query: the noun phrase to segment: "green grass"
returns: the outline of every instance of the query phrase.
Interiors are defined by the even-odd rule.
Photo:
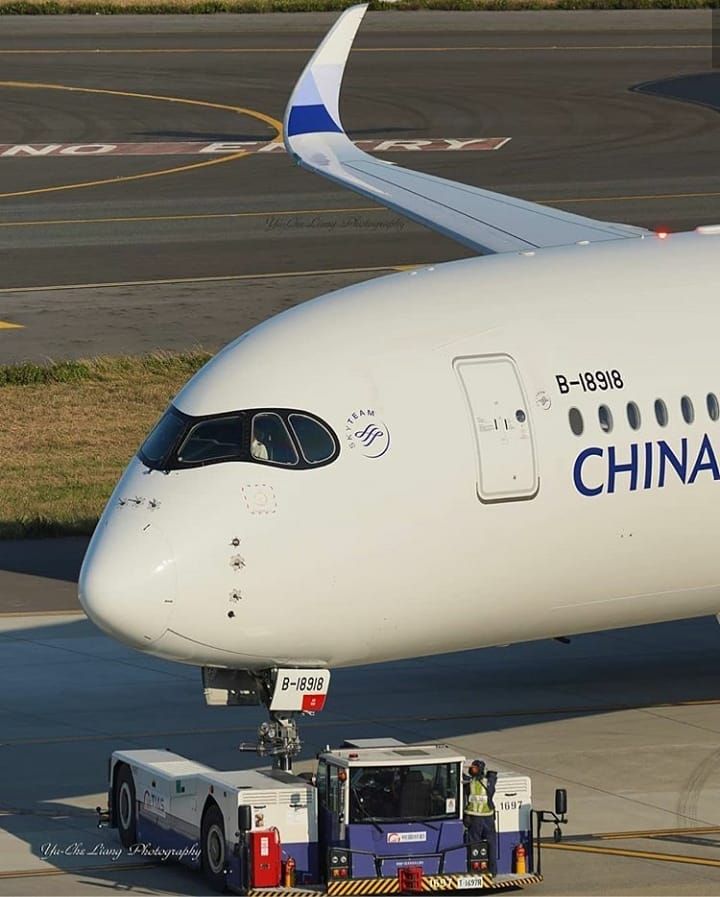
[[[183,353],[155,353],[144,356],[97,357],[85,360],[63,361],[45,365],[29,362],[13,365],[0,366],[0,387],[78,383],[90,381],[104,383],[126,380],[130,377],[173,377],[177,375],[190,376],[211,357],[210,353],[200,350]]]
[[[162,353],[139,357],[104,357],[46,365],[28,364],[0,367],[0,404],[3,409],[3,425],[0,429],[0,455],[4,460],[0,482],[0,538],[80,534],[91,533],[116,481],[157,418],[187,379],[212,356],[207,352],[200,350],[183,353]]]
[[[0,14],[35,15],[80,14],[171,14],[339,11],[353,4],[354,0],[0,0]],[[565,10],[602,9],[683,9],[720,8],[720,0],[400,0],[396,3],[386,3],[381,0],[372,0],[372,9],[413,10],[423,9],[440,10],[530,10],[559,9]]]

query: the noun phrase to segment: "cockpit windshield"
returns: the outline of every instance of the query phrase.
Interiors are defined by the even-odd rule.
[[[187,426],[186,419],[171,407],[160,419],[144,442],[139,452],[140,458],[148,467],[162,469],[164,463],[176,445]]]
[[[328,425],[308,412],[286,409],[259,409],[236,411],[213,416],[191,417],[170,406],[143,444],[138,453],[140,459],[148,468],[166,471],[183,469],[230,461],[243,461],[296,469],[322,466],[335,460],[339,453],[339,441]]]
[[[399,822],[433,818],[437,819],[457,817],[459,793],[459,763],[446,763],[406,766],[385,766],[350,768],[350,823],[375,822]]]
[[[243,419],[241,415],[223,417],[205,420],[192,426],[177,453],[177,460],[181,465],[242,458],[243,448]]]

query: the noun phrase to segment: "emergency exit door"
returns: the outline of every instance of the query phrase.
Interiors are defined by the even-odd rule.
[[[499,354],[459,358],[454,361],[454,367],[463,390],[472,425],[477,461],[477,494],[482,502],[495,502],[533,498],[538,492],[538,475],[528,405],[516,363],[510,356]]]

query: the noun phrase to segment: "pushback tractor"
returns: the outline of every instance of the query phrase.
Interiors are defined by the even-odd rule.
[[[335,895],[415,893],[516,887],[541,882],[540,830],[543,822],[554,820],[557,838],[566,819],[566,792],[557,791],[555,812],[533,810],[529,776],[506,771],[499,772],[494,796],[497,843],[469,842],[463,821],[465,757],[447,744],[407,744],[392,738],[345,741],[341,747],[320,752],[315,772],[296,775],[291,770],[291,759],[301,746],[293,718],[298,695],[279,696],[286,673],[279,670],[268,698],[272,720],[260,727],[257,750],[274,755],[275,767],[236,771],[219,771],[166,750],[115,751],[109,761],[108,810],[100,810],[100,824],[117,828],[122,844],[146,856],[178,860],[201,870],[212,889],[246,895],[309,893]],[[498,859],[493,875],[489,865],[491,853]],[[315,684],[319,679],[305,675],[298,681]],[[311,706],[320,710],[324,702],[314,698]],[[291,682],[298,679],[298,671],[290,671]]]
[[[408,745],[391,739],[347,742],[340,748],[321,752],[313,780],[278,769],[218,771],[164,750],[114,751],[110,761],[109,805],[103,819],[118,830],[124,847],[140,844],[146,856],[177,859],[201,870],[214,890],[254,895],[287,890],[338,895],[412,893],[472,889],[498,889],[541,882],[539,827],[548,814],[532,811],[530,779],[524,775],[500,771],[495,795],[497,875],[489,875],[487,842],[467,843],[462,816],[462,771],[465,758],[444,744]]]

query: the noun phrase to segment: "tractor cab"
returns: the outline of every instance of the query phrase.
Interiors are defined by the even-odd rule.
[[[384,877],[397,877],[401,870],[413,867],[424,876],[468,872],[468,847],[465,843],[462,815],[462,769],[465,758],[447,745],[406,745],[394,739],[366,739],[361,741],[345,742],[341,748],[320,753],[317,775],[320,860],[324,862],[327,880]]]

